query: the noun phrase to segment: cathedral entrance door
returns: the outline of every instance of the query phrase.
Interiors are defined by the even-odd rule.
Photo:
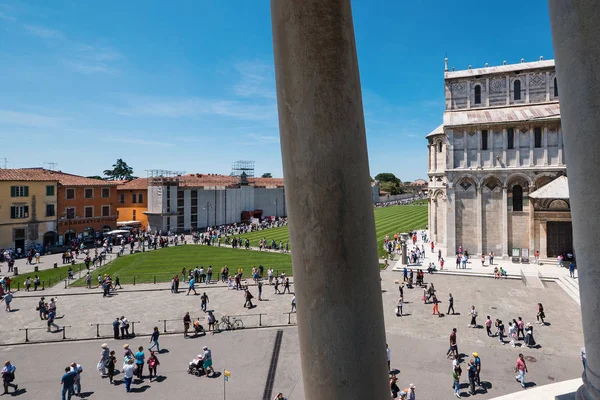
[[[572,224],[571,222],[555,221],[547,221],[547,257],[552,258],[564,253],[573,252]]]

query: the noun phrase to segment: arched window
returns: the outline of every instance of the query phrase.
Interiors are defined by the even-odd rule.
[[[441,154],[443,147],[441,140],[439,143],[438,141],[438,152],[440,152]]]
[[[555,76],[554,81],[554,97],[558,97],[559,96],[558,94],[558,90],[557,79]]]
[[[520,100],[521,98],[521,84],[520,80],[515,80],[514,83],[514,100]]]
[[[513,211],[523,211],[523,189],[520,185],[517,185],[513,186]]]
[[[477,104],[481,104],[481,87],[480,85],[476,85],[474,88],[474,103]]]

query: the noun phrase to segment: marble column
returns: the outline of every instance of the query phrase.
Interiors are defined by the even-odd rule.
[[[477,223],[477,253],[481,255],[483,251],[483,187],[476,187],[476,201]]]
[[[361,90],[350,0],[271,0],[271,10],[278,108],[282,156],[287,199],[294,279],[298,306],[298,326],[305,399],[384,399],[390,397],[385,350],[386,342],[373,208],[371,199],[369,170]],[[339,276],[344,276],[344,285],[339,284]]]
[[[502,213],[503,223],[502,231],[503,237],[503,251],[502,258],[508,258],[510,254],[508,243],[508,187],[504,186],[502,187],[503,199],[502,203],[503,205]]]
[[[583,329],[587,358],[587,368],[582,377],[584,384],[577,392],[577,399],[600,400],[600,320],[597,316],[597,311],[600,306],[600,296],[598,290],[600,283],[597,264],[597,239],[600,235],[600,170],[597,158],[597,139],[600,128],[600,96],[600,78],[600,43],[597,39],[600,35],[600,10],[597,0],[582,0],[575,2],[559,0],[549,0],[551,25],[558,80],[561,84],[560,93],[562,125],[564,129],[564,144],[567,156],[573,154],[577,156],[567,158],[567,166],[572,220],[573,224],[573,241],[577,257]]]

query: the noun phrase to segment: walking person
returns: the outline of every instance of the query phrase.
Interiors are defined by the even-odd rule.
[[[519,340],[522,336],[523,340],[525,339],[524,326],[524,322],[523,322],[521,317],[518,317],[518,321],[516,321],[517,327],[517,340]]]
[[[10,292],[8,292],[0,301],[4,301],[6,305],[5,310],[5,311],[10,312],[12,312],[10,305],[13,299],[13,294]]]
[[[274,294],[281,294],[281,291],[280,293],[278,286],[279,288],[279,276],[278,278],[276,275],[275,280],[274,286],[275,290]]]
[[[110,351],[109,359],[108,360],[106,366],[108,373],[109,383],[112,384],[113,382],[113,378],[115,374],[115,370],[116,360],[115,351]]]
[[[133,379],[135,369],[134,362],[132,358],[128,358],[124,363],[122,368],[123,370],[123,381],[125,382],[126,392],[130,392],[131,383]]]
[[[148,365],[150,382],[152,379],[157,377],[157,366],[161,364],[156,356],[154,351],[151,351],[150,356],[147,361]]]
[[[457,331],[457,328],[453,328],[449,339],[450,346],[447,352],[447,358],[448,358],[452,355],[453,357],[457,357],[459,353],[458,354],[457,345],[457,339],[456,335]]]
[[[289,312],[296,312],[296,298],[295,293],[294,295],[291,302],[291,311]]]
[[[137,353],[135,353],[134,358],[135,356],[136,370],[136,375],[139,380],[143,380],[143,369],[145,360],[145,356],[142,345],[140,346]]]
[[[475,394],[475,389],[476,369],[475,364],[473,359],[472,358],[469,362],[468,367],[469,390],[468,394],[473,395]]]
[[[477,352],[472,353],[472,354],[474,358],[474,364],[476,369],[475,382],[477,386],[481,386],[480,376],[481,368],[481,361],[479,356]]]
[[[448,301],[449,305],[448,307],[447,314],[450,314],[450,310],[452,310],[452,313],[454,316],[455,312],[453,304],[454,300],[452,294],[453,293],[449,293],[449,297]]]
[[[205,371],[207,378],[210,372],[213,376],[214,374],[214,369],[212,366],[213,363],[212,358],[212,353],[210,349],[206,346],[203,346],[203,355],[202,359],[203,363],[203,367]]]
[[[570,277],[574,279],[575,279],[575,264],[571,261],[569,264],[569,269]]]
[[[391,351],[387,343],[386,344],[386,351],[387,359],[388,371],[391,371]]]
[[[257,285],[258,287],[258,300],[261,301],[262,301],[262,287],[263,285],[262,278],[259,278],[258,281]]]
[[[211,331],[212,329],[212,335],[216,334],[215,333],[215,325],[216,319],[212,311],[208,311],[207,321],[208,325],[208,330]]]
[[[491,331],[492,323],[491,317],[488,315],[485,323],[486,331],[488,337],[494,336],[493,335]]]
[[[538,303],[538,307],[537,318],[537,323],[543,325],[545,325],[544,319],[545,317],[544,307],[543,307],[542,303]]]
[[[61,384],[63,385],[62,390],[62,400],[70,400],[73,394],[74,384],[75,380],[76,372],[72,371],[70,367],[65,367],[65,373],[61,379]]]
[[[515,377],[515,379],[521,383],[522,388],[525,388],[525,373],[529,371],[528,370],[522,353],[520,353],[516,362],[515,367],[515,373],[518,373]]]
[[[184,338],[186,338],[188,337],[188,333],[191,322],[191,318],[188,311],[185,315],[183,318],[184,328]]]
[[[99,369],[101,376],[106,376],[107,374],[106,370],[107,366],[110,356],[110,351],[106,342],[101,345],[102,350],[101,353],[101,357],[99,363],[100,368]]]
[[[434,293],[432,301],[433,305],[432,310],[432,315],[438,314],[436,315],[440,316],[439,309],[439,302],[436,295]]]
[[[290,283],[289,278],[285,278],[284,285],[284,289],[283,291],[284,295],[287,289],[288,294],[291,294],[290,289]]]
[[[497,333],[499,341],[503,344],[505,344],[503,339],[505,331],[505,327],[502,321],[498,319],[496,320],[497,332]]]
[[[190,277],[188,283],[188,291],[186,295],[189,295],[192,290],[194,291],[194,295],[197,295],[197,293],[195,289],[195,278],[190,275]]]
[[[528,322],[525,327],[525,343],[528,348],[530,348],[536,345],[536,342],[533,336],[533,326]]]
[[[461,398],[460,393],[460,382],[461,370],[460,365],[457,364],[454,368],[452,374],[453,379],[454,393],[457,398]]]
[[[53,310],[49,312],[47,316],[47,331],[50,332],[51,332],[51,327],[54,327],[58,332],[60,329],[60,327],[56,324],[54,322],[55,315],[55,311]]]
[[[206,312],[207,308],[207,305],[209,301],[208,295],[204,291],[201,297],[201,308],[203,312]]]
[[[16,366],[12,365],[10,361],[6,360],[4,365],[0,373],[1,373],[3,382],[3,387],[4,389],[3,394],[8,394],[8,388],[11,387],[13,388],[15,392],[18,390],[18,385],[12,383],[15,378]]]
[[[83,369],[81,365],[80,365],[75,362],[74,361],[71,365],[71,371],[75,372],[73,389],[75,396],[76,396],[80,397],[81,393],[82,382],[81,382]]]
[[[474,305],[472,305],[470,312],[470,314],[469,314],[471,318],[470,325],[469,323],[468,327],[477,328],[477,324],[476,320],[477,316],[477,312]]]
[[[158,327],[154,327],[153,332],[150,339],[150,342],[153,343],[148,349],[150,352],[156,346],[158,352],[160,352],[160,348],[158,340],[160,335],[159,329]]]
[[[253,296],[247,287],[245,290],[244,296],[245,298],[244,308],[249,307],[247,308],[251,309],[255,306],[252,303],[251,298],[252,300]]]
[[[397,311],[396,315],[400,317],[402,317],[403,313],[403,298],[404,297],[400,296],[398,302]]]
[[[510,343],[511,347],[515,347],[515,339],[517,335],[516,330],[516,325],[509,321],[509,327],[508,334],[510,339]]]

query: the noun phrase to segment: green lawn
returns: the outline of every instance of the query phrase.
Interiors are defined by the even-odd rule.
[[[222,247],[195,245],[182,245],[117,258],[106,266],[93,271],[93,282],[97,282],[97,275],[107,273],[112,277],[119,276],[121,284],[132,284],[135,276],[135,283],[153,283],[155,278],[157,282],[170,281],[175,274],[181,274],[184,267],[188,270],[203,266],[206,270],[210,264],[213,268],[213,279],[217,279],[223,266],[227,265],[232,273],[239,268],[243,268],[245,278],[250,276],[252,268],[264,265],[265,276],[268,268],[273,268],[276,273],[285,272],[288,276],[292,275],[291,258],[288,254],[261,252],[250,250],[234,249]],[[82,279],[72,284],[76,286],[84,286],[86,280]]]
[[[418,229],[424,229],[427,224],[427,205],[400,205],[380,208],[374,210],[375,215],[376,231],[379,255],[383,257],[384,253],[382,245],[385,236],[388,235],[392,236],[396,233],[400,233]],[[253,232],[248,234],[242,235],[242,238],[248,238],[253,246],[258,246],[259,239],[266,238],[270,246],[271,240],[275,240],[278,245],[281,240],[285,244],[289,239],[289,235],[288,226],[261,231]]]
[[[35,272],[23,273],[17,276],[10,276],[12,281],[11,285],[11,289],[16,290],[24,290],[24,282],[28,276],[32,279],[31,289],[33,292],[33,279],[36,274],[40,280],[40,286],[38,290],[43,287],[50,287],[65,280],[68,275],[68,271],[69,265],[62,266],[62,265],[57,268],[53,268],[42,270]],[[81,263],[71,266],[76,279],[79,275],[79,271],[81,270],[83,275],[86,269],[84,263]]]

